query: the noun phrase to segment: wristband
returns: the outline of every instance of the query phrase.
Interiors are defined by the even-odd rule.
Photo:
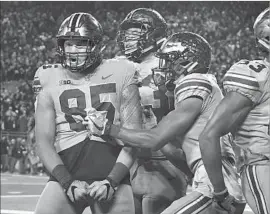
[[[56,166],[52,171],[52,173],[51,173],[54,178],[59,182],[66,192],[67,190],[73,181],[73,180],[71,175],[63,164],[60,164]]]
[[[117,162],[114,166],[112,170],[109,175],[108,175],[106,179],[110,182],[111,186],[115,189],[126,175],[129,173],[129,168],[123,164],[119,162]]]
[[[226,188],[222,191],[217,193],[213,192],[214,197],[216,201],[222,201],[226,199],[229,195],[229,193],[227,188]]]
[[[217,193],[215,192],[212,193],[216,196],[224,195],[227,191],[228,193],[228,189],[226,188],[222,191]]]

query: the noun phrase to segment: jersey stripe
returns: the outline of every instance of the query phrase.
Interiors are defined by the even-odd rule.
[[[205,82],[195,81],[191,81],[187,82],[184,82],[178,86],[175,90],[175,94],[177,94],[182,93],[182,92],[192,88],[197,88],[205,91],[209,93],[213,92],[212,91],[212,87],[207,81],[207,84],[205,80]]]
[[[235,87],[236,86],[242,88],[251,90],[255,91],[259,91],[259,88],[254,87],[250,86],[235,82],[231,82],[227,81],[228,82],[224,82],[223,85],[224,87],[228,86],[232,86]]]
[[[230,75],[226,75],[224,79],[224,83],[227,82],[232,82],[230,83],[234,82],[244,85],[248,86],[249,88],[253,88],[255,90],[259,88],[259,84],[256,80],[255,78],[242,77],[241,75],[234,75],[228,74]],[[239,78],[240,77],[242,78]]]

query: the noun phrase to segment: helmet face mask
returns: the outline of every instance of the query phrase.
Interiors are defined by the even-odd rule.
[[[186,32],[181,33],[177,33],[172,35],[164,42],[162,46],[155,55],[155,56],[159,58],[159,66],[152,69],[153,75],[158,72],[163,72],[166,78],[165,83],[168,90],[171,90],[173,82],[178,78],[183,75],[187,75],[191,73],[207,73],[209,69],[210,65],[211,57],[211,48],[207,41],[202,37],[194,33]]]
[[[87,68],[96,66],[95,64],[99,63],[101,58],[101,51],[103,35],[103,31],[101,26],[95,18],[89,14],[85,13],[75,13],[70,16],[64,20],[59,29],[57,36],[58,49],[58,53],[60,56],[62,65],[68,69],[72,72],[76,72],[80,73],[84,72]]]
[[[128,58],[134,61],[138,60],[149,52],[153,52],[152,50],[156,51],[160,45],[165,39],[167,32],[167,25],[163,17],[159,13],[154,10],[145,8],[140,8],[130,12],[123,21],[120,25],[117,37],[117,41],[120,48],[124,55]]]

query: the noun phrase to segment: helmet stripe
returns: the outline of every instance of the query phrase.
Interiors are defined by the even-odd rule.
[[[72,21],[75,15],[76,14],[72,14],[69,20],[68,28],[71,28]]]
[[[80,14],[77,20],[75,27],[79,27],[79,23],[81,18],[83,14],[84,13],[80,13]]]
[[[269,16],[270,12],[269,14],[270,10],[270,8],[265,9],[263,12],[260,13],[258,17],[257,17],[253,26],[254,29],[258,23],[259,24],[263,19],[265,19],[270,18]]]
[[[78,18],[80,14],[78,13],[76,14],[75,15],[72,21],[71,26],[71,32],[75,32],[76,23]]]

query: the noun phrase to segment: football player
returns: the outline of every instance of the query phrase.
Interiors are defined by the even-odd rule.
[[[140,67],[140,76],[141,80],[139,89],[141,98],[141,102],[143,113],[143,129],[152,129],[173,107],[173,97],[169,97],[165,94],[166,90],[164,83],[157,86],[153,82],[151,69],[158,64],[158,59],[153,55],[166,39],[167,33],[167,24],[163,17],[155,10],[146,8],[139,8],[130,12],[122,22],[119,28],[117,39],[120,49],[125,57],[132,61],[138,62]],[[141,214],[155,214],[160,213],[174,201],[186,193],[187,182],[183,173],[170,163],[165,155],[161,151],[151,152],[150,149],[140,149],[137,155],[137,158],[131,170],[131,183],[134,195],[136,213]]]
[[[133,149],[116,145],[115,140],[109,137],[96,137],[89,134],[82,122],[86,114],[86,109],[93,108],[104,115],[109,121],[124,127],[141,128],[142,122],[139,93],[137,85],[137,68],[133,63],[125,59],[119,59],[103,60],[101,55],[102,47],[103,31],[101,25],[90,13],[74,13],[63,21],[57,35],[58,51],[63,63],[52,65],[45,65],[39,68],[36,73],[33,87],[37,94],[35,121],[36,119],[36,139],[39,155],[51,176],[39,200],[35,210],[36,214],[44,213],[49,214],[61,213],[66,214],[82,213],[86,207],[90,206],[92,213],[106,213],[119,214],[134,213],[134,200],[129,178],[129,170],[133,162]]]
[[[270,153],[270,138],[269,134],[270,108],[270,12],[270,8],[266,8],[256,19],[253,27],[258,46],[265,59],[257,60],[241,60],[232,66],[226,74],[224,80],[223,84],[226,94],[224,98],[218,106],[206,126],[200,137],[201,150],[204,163],[210,179],[214,187],[215,192],[224,197],[228,192],[224,184],[224,179],[221,170],[221,165],[220,148],[218,143],[219,137],[229,132],[233,133],[235,144],[244,150],[244,159],[245,163],[241,171],[242,188],[246,199],[253,212],[257,214],[266,214],[270,213]]]
[[[93,116],[95,111],[88,112],[89,128],[91,133],[95,133],[99,135],[107,134],[120,139],[131,146],[146,148],[150,148],[156,150],[161,148],[169,141],[177,136],[185,154],[190,170],[194,173],[193,190],[190,194],[175,201],[163,212],[163,214],[182,213],[234,213],[236,205],[237,207],[237,213],[242,213],[245,205],[240,185],[238,183],[238,178],[234,164],[234,154],[229,140],[229,136],[225,136],[219,140],[222,148],[222,163],[226,186],[230,193],[229,197],[223,198],[213,192],[213,188],[205,170],[200,151],[199,142],[199,135],[205,126],[208,119],[218,104],[221,100],[223,96],[214,76],[207,73],[209,69],[211,58],[211,49],[209,43],[202,37],[197,34],[189,32],[183,32],[171,35],[156,54],[159,59],[159,67],[152,69],[156,72],[160,72],[165,73],[166,80],[171,82],[171,84],[175,83],[174,98],[175,96],[175,110],[172,111],[159,122],[156,127],[149,130],[133,130],[120,127],[98,119]],[[98,131],[93,124],[98,123],[103,125],[102,131]]]

